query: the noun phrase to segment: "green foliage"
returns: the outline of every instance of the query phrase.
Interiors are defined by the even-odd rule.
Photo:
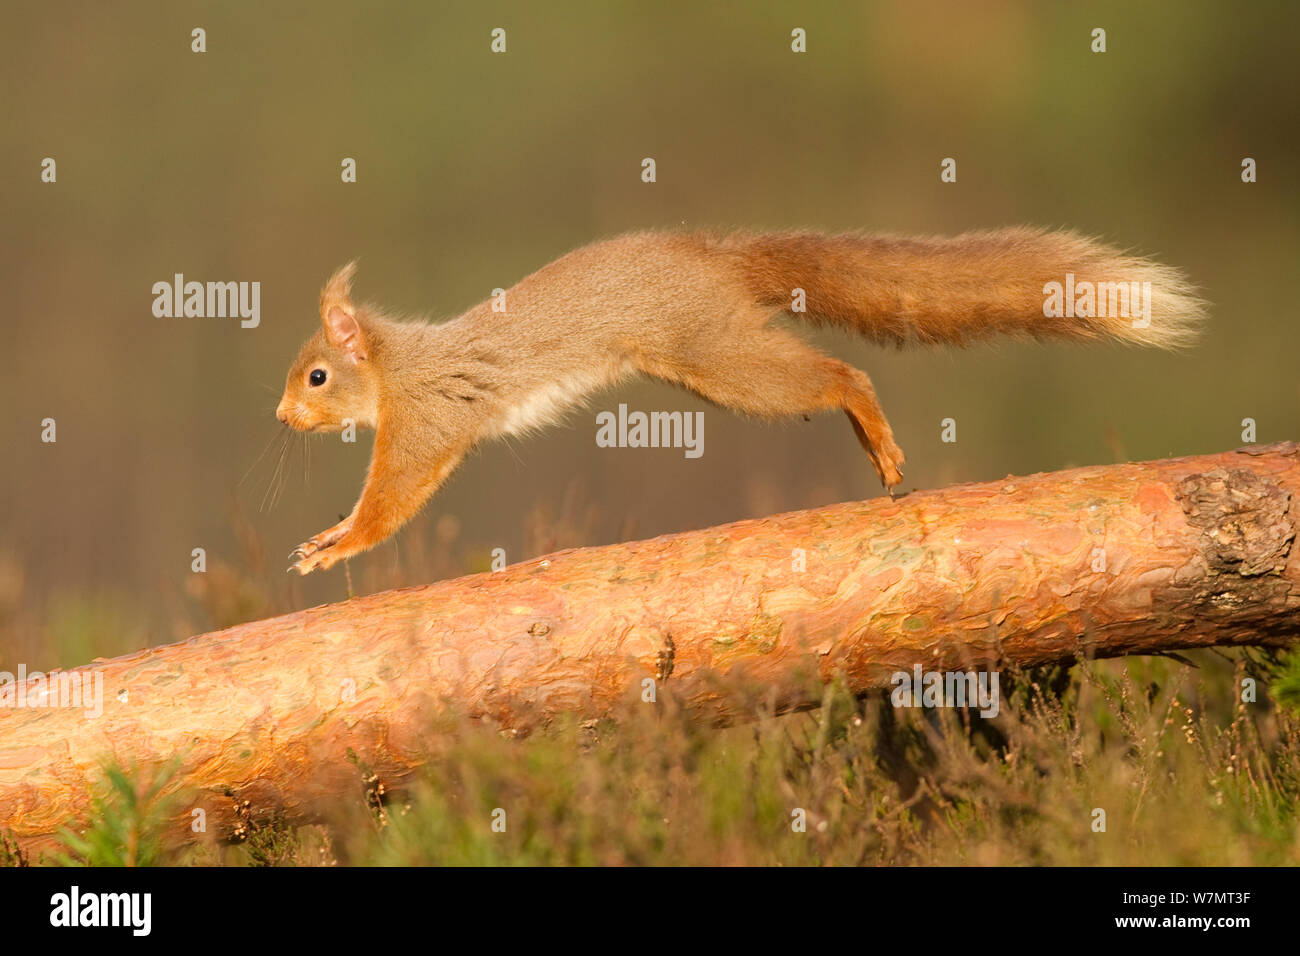
[[[164,835],[169,815],[176,802],[176,793],[165,793],[179,763],[178,757],[152,771],[142,767],[126,768],[114,761],[103,765],[103,779],[98,792],[92,799],[92,817],[90,827],[78,833],[64,827],[58,835],[67,851],[58,855],[58,862],[68,866],[146,866],[162,863],[166,844]]]
[[[1270,691],[1275,701],[1295,714],[1300,715],[1300,652],[1293,651],[1282,656],[1270,683]]]
[[[0,832],[0,867],[25,867],[30,865],[29,857],[19,846],[16,839],[10,831]]]
[[[248,837],[242,845],[250,866],[267,867],[289,865],[296,865],[299,861],[300,840],[296,829],[286,826],[282,819],[276,819],[267,824],[251,828]]]

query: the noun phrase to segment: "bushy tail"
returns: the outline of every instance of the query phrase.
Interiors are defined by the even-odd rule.
[[[789,310],[798,303],[797,289],[804,289],[806,316],[815,321],[844,326],[885,343],[965,343],[990,336],[1013,335],[1052,338],[1092,338],[1106,336],[1155,347],[1178,348],[1194,340],[1206,306],[1179,270],[1121,252],[1101,242],[1069,232],[1019,227],[968,233],[954,237],[915,238],[851,234],[830,236],[813,233],[735,234],[715,239],[710,248],[726,258],[761,304]]]

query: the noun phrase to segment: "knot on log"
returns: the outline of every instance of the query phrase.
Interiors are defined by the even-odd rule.
[[[1243,468],[1220,468],[1189,476],[1177,484],[1176,495],[1190,523],[1205,535],[1204,549],[1210,572],[1248,577],[1282,572],[1296,533],[1294,523],[1289,516],[1290,493],[1276,482]]]
[[[1173,489],[1190,525],[1201,533],[1201,550],[1185,570],[1196,600],[1209,610],[1223,612],[1245,627],[1262,626],[1252,615],[1241,612],[1276,602],[1294,605],[1293,583],[1283,576],[1296,528],[1289,512],[1291,493],[1271,478],[1245,468],[1217,468],[1184,477]]]

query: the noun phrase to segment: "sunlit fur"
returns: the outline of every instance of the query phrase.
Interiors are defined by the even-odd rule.
[[[794,289],[805,290],[807,310],[793,318],[842,326],[881,343],[965,343],[993,336],[1082,339],[1106,337],[1173,349],[1191,342],[1205,308],[1180,272],[1073,233],[1013,227],[947,238],[799,233],[635,233],[600,242],[564,255],[506,291],[504,313],[487,301],[445,323],[399,322],[351,299],[352,263],[333,275],[321,294],[321,329],[305,344],[290,372],[277,415],[298,430],[335,431],[348,420],[377,430],[364,491],[351,516],[297,548],[297,571],[307,573],[375,546],[408,521],[478,441],[547,426],[593,393],[638,372],[679,385],[726,409],[770,419],[834,410],[844,412],[886,487],[899,484],[904,457],[866,374],[813,348],[777,317],[792,307]],[[1152,310],[1149,328],[1126,319],[1045,317],[1044,284],[1063,281],[1067,273],[1094,283],[1151,282]],[[307,377],[317,367],[327,371],[327,383],[313,388]]]

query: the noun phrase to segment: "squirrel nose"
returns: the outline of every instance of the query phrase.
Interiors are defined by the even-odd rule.
[[[276,416],[279,421],[284,424],[288,424],[288,414],[283,401],[278,406],[276,410]]]

